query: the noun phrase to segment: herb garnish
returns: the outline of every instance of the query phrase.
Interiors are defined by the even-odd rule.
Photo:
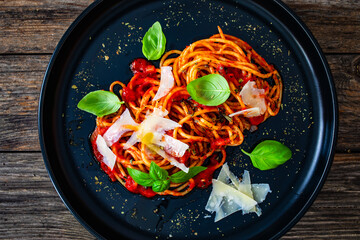
[[[142,51],[145,57],[149,60],[158,60],[163,54],[165,52],[166,40],[165,36],[162,30],[161,24],[157,21],[149,29],[145,34],[142,41],[143,45],[142,46]]]
[[[151,162],[149,173],[145,173],[141,171],[131,168],[127,168],[129,174],[137,184],[148,187],[152,187],[153,192],[162,192],[166,190],[170,187],[170,182],[179,183],[185,182],[187,181],[206,169],[206,167],[201,166],[197,166],[189,168],[189,172],[187,173],[180,171],[169,176],[167,171],[158,166],[155,162]]]
[[[89,93],[80,100],[77,106],[78,108],[82,110],[93,114],[99,117],[113,113],[117,111],[124,102],[119,100],[118,96],[112,92],[100,90],[98,90]]]
[[[218,74],[211,74],[198,78],[190,82],[187,86],[187,90],[192,98],[192,99],[201,104],[208,106],[217,106],[225,102],[229,98],[230,94],[230,88],[228,83],[226,79],[222,76]]]
[[[248,153],[242,149],[241,149],[243,153],[249,156],[254,166],[255,167],[261,170],[267,170],[275,168],[280,165],[281,165],[287,161],[292,157],[292,153],[290,149],[286,146],[277,141],[273,140],[265,140],[257,145],[251,153]]]

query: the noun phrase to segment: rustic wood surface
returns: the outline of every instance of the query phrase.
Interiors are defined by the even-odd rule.
[[[8,1],[0,0],[0,153],[0,239],[95,239],[69,212],[61,201],[52,185],[43,163],[38,141],[37,112],[39,93],[44,73],[52,53],[58,41],[71,23],[92,1],[88,0],[16,0]],[[360,0],[317,0],[285,0],[284,2],[297,13],[314,34],[323,50],[331,68],[335,83],[339,102],[339,135],[334,162],[326,182],[317,199],[305,215],[282,239],[360,239],[360,80]]]

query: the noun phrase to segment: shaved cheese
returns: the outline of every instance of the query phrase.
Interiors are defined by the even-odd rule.
[[[260,116],[261,114],[260,109],[259,107],[256,107],[252,108],[246,109],[233,113],[228,116],[231,117],[238,115],[244,115],[246,117],[253,117]]]
[[[240,180],[230,171],[227,163],[225,163],[222,167],[217,179],[218,180],[229,185],[233,186],[237,188],[239,188],[240,182]],[[229,181],[230,179],[230,183]]]
[[[172,67],[170,66],[165,66],[161,67],[161,72],[160,83],[159,88],[153,100],[155,101],[163,97],[169,93],[172,88],[173,88],[175,83],[174,78],[172,71]]]
[[[168,111],[166,110],[167,109],[163,110],[159,108],[154,108],[152,113],[148,114],[150,113],[147,114],[150,115],[162,117],[164,117],[168,115]]]
[[[213,191],[217,197],[213,198],[217,201],[209,201],[205,208],[207,211],[212,212],[216,211],[217,213],[220,209],[221,216],[225,217],[233,213],[233,212],[230,213],[225,210],[230,208],[232,211],[236,209],[241,209],[247,211],[251,209],[256,206],[257,202],[243,193],[230,186],[215,179],[212,180],[213,187]],[[227,202],[226,208],[222,208],[222,205],[218,203],[219,201],[219,197],[223,197],[222,201]],[[218,217],[217,220],[221,220],[223,218]],[[230,206],[234,204],[235,206]]]
[[[156,159],[156,152],[155,152],[148,147],[146,145],[144,148],[144,153],[148,159],[152,160]]]
[[[167,154],[166,153],[165,151],[156,146],[152,144],[147,145],[149,148],[161,156],[165,159],[167,159],[170,163],[172,165],[177,167],[183,171],[187,173],[189,172],[189,168],[184,165],[184,164],[179,162],[174,158]]]
[[[170,119],[154,115],[150,115],[141,123],[139,131],[144,131],[148,132],[149,131],[165,133],[165,132],[176,128],[177,127],[181,127],[181,125],[174,121]]]
[[[250,176],[249,172],[245,170],[242,176],[241,182],[229,169],[228,165],[224,164],[218,176],[217,180],[213,178],[213,189],[211,193],[205,209],[211,212],[216,212],[214,221],[216,222],[236,212],[241,210],[243,214],[246,214],[254,212],[259,216],[261,215],[261,210],[258,204],[264,201],[268,193],[271,192],[270,188],[268,184],[251,184]]]
[[[126,109],[122,114],[119,119],[116,120],[114,124],[112,124],[110,128],[107,130],[103,136],[106,143],[109,147],[111,146],[120,139],[123,134],[131,130],[124,127],[126,125],[131,125],[136,126],[138,125],[132,118],[128,109]]]
[[[249,171],[245,170],[242,176],[242,180],[238,188],[238,190],[242,192],[253,199],[254,199],[252,190],[250,176]],[[256,206],[253,207],[253,208],[247,211],[245,210],[244,209],[243,214],[246,214],[252,212],[256,212]]]
[[[269,184],[265,184],[263,183],[261,184],[252,184],[252,190],[254,197],[255,200],[259,203],[263,202],[265,199],[268,193],[272,193],[271,192]]]
[[[250,176],[249,172],[245,170],[243,176],[242,175],[242,179],[241,183],[240,180],[230,171],[227,163],[225,163],[222,168],[220,174],[219,172],[218,180],[223,182],[225,183],[229,181],[230,180],[229,184],[237,189],[251,198],[253,198],[253,193],[252,193]],[[254,207],[248,211],[243,210],[243,214],[245,214],[251,212],[256,212],[256,207]],[[229,209],[236,209],[241,210],[241,209],[233,207],[230,206]]]
[[[227,201],[222,200],[220,208],[216,211],[214,222],[220,221],[222,219],[236,212],[241,210],[241,206],[240,206],[236,204],[231,200]]]
[[[116,156],[112,151],[107,145],[104,139],[101,135],[98,135],[96,141],[97,149],[99,152],[103,157],[102,161],[112,170],[113,170],[116,160]]]
[[[170,136],[165,134],[163,138],[160,141],[156,142],[156,144],[164,148],[165,152],[166,152],[171,155],[177,157],[182,157],[185,153],[189,146],[181,141]]]
[[[178,161],[173,157],[182,157],[190,146],[166,134],[166,130],[167,131],[174,129],[177,127],[181,127],[181,125],[174,121],[164,117],[168,114],[167,110],[163,111],[157,108],[154,108],[153,112],[147,115],[144,121],[139,125],[138,130],[134,132],[128,141],[124,144],[124,149],[127,149],[133,145],[138,142],[142,142],[144,144],[155,153],[161,156],[169,161],[173,165],[177,167],[183,171],[187,173],[190,169]]]
[[[137,136],[137,134],[135,131],[124,145],[123,148],[125,150],[129,148],[138,142],[140,142],[140,141]]]
[[[254,107],[258,107],[260,110],[261,115],[265,113],[267,109],[267,108],[264,95],[265,94],[265,90],[263,89],[259,89],[255,87],[256,83],[253,81],[248,81],[244,86],[240,92],[240,95],[244,104],[251,108]]]

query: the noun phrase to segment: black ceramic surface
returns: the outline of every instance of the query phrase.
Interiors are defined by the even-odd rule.
[[[216,239],[220,237],[232,239],[267,239],[280,237],[296,223],[314,200],[324,181],[332,161],[337,128],[337,106],[333,83],[326,61],[313,37],[297,17],[281,1],[215,0],[203,0],[115,1],[107,0],[95,2],[73,23],[60,42],[51,60],[45,76],[40,99],[39,116],[40,141],[46,166],[55,187],[67,207],[84,226],[98,238],[115,239]],[[156,20],[162,24],[167,41],[166,50],[183,49],[194,41],[216,34],[218,25],[227,33],[243,39],[269,62],[274,64],[281,74],[284,84],[284,93],[282,109],[279,114],[260,125],[259,130],[253,133],[245,132],[246,137],[241,147],[248,151],[264,139],[275,139],[292,148],[293,156],[287,163],[273,170],[261,171],[253,167],[249,158],[240,153],[240,147],[229,147],[227,161],[235,174],[240,175],[244,169],[249,170],[253,183],[269,183],[272,191],[260,206],[264,212],[259,218],[254,214],[243,215],[238,212],[216,223],[213,216],[204,209],[212,187],[205,190],[198,189],[183,197],[157,197],[150,199],[130,193],[119,183],[110,181],[92,155],[88,139],[95,126],[95,117],[76,108],[79,100],[88,92],[100,89],[107,89],[112,81],[119,80],[127,83],[132,75],[127,65],[135,58],[142,57],[141,40],[146,31]]]

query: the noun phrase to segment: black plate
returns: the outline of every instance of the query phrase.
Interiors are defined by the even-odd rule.
[[[337,130],[337,104],[331,74],[325,59],[315,39],[301,21],[281,1],[215,0],[201,0],[117,1],[107,0],[96,2],[86,9],[71,26],[59,43],[50,62],[42,87],[39,111],[40,141],[46,166],[55,187],[66,206],[85,227],[98,238],[165,239],[215,239],[221,237],[236,239],[267,239],[280,237],[298,221],[314,200],[324,182],[332,161]],[[221,26],[224,32],[244,39],[262,56],[277,67],[284,81],[284,94],[282,110],[276,117],[269,119],[254,133],[247,133],[242,148],[249,151],[257,142],[267,139],[275,139],[284,143],[292,149],[293,158],[275,170],[261,171],[252,166],[249,159],[240,153],[240,147],[229,147],[227,160],[232,171],[239,175],[245,169],[249,170],[254,183],[269,183],[273,191],[260,206],[263,211],[262,216],[234,214],[217,223],[213,223],[213,218],[204,208],[211,190],[196,190],[182,198],[158,197],[151,199],[129,193],[120,183],[111,183],[91,154],[88,137],[95,126],[95,117],[79,110],[76,106],[79,100],[88,92],[99,89],[108,89],[110,83],[116,80],[127,82],[132,77],[128,65],[133,58],[142,57],[141,38],[149,27],[157,20],[162,24],[167,40],[167,49],[183,49],[194,41],[217,33],[217,25]]]

